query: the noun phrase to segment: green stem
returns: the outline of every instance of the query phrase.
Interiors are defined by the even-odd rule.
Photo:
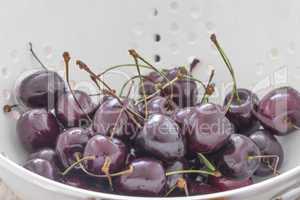
[[[201,170],[180,170],[178,171],[168,172],[167,171],[166,176],[169,176],[179,174],[201,174],[214,176],[219,177],[221,176],[221,173],[218,171],[212,172]]]
[[[118,68],[129,67],[136,67],[136,65],[134,64],[120,64],[122,65],[118,65],[110,67],[105,70],[101,73],[96,76],[100,77],[106,73],[113,70]],[[140,65],[141,68],[151,69],[151,68],[145,65]]]
[[[135,76],[134,76],[127,80],[122,86],[120,91],[119,96],[122,96],[124,91],[124,90],[129,83],[135,79],[139,78],[139,76],[137,75]],[[145,76],[142,77],[145,78]]]

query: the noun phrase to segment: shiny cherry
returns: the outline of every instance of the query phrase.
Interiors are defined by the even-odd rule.
[[[157,72],[156,71],[152,71],[144,77],[144,81],[145,93],[148,95],[150,95],[156,92],[158,88],[157,89],[157,85],[163,81],[163,77]],[[140,84],[139,92],[142,96],[143,92],[142,85]]]
[[[231,124],[225,115],[223,107],[216,104],[208,103],[196,107],[194,112],[189,120],[189,125],[187,137],[188,138],[189,148],[190,152],[207,153],[211,153],[216,151],[222,147],[227,141],[230,136],[233,132],[233,128]]]
[[[89,120],[88,122],[89,117],[92,117],[92,114],[95,112],[96,106],[89,95],[82,91],[78,90],[73,90],[74,96],[73,98],[73,96],[71,92],[67,92],[62,95],[58,98],[56,109],[55,108],[56,115],[59,121],[66,127],[83,126],[89,124]],[[74,99],[75,96],[76,100]]]
[[[177,109],[177,105],[170,99],[164,97],[158,96],[156,96],[149,100],[148,100],[147,104],[148,114],[157,114],[155,113],[166,115],[172,115],[175,110]],[[142,103],[139,109],[141,113],[145,116],[145,105],[143,104]]]
[[[55,106],[58,96],[64,93],[65,89],[65,84],[63,79],[56,72],[48,70],[41,70],[43,71],[38,71],[26,77],[18,84],[16,92],[16,98],[24,105],[31,108],[42,108],[51,109]]]
[[[132,110],[137,111],[138,109],[134,107],[133,103],[130,99],[126,99],[122,100],[123,104],[122,106],[119,101],[115,98],[110,98],[105,101],[102,104],[96,112],[94,116],[93,123],[93,128],[95,132],[106,136],[110,136],[113,131],[114,136],[123,139],[130,139],[135,137],[135,125],[130,118],[135,116],[131,116],[124,110],[126,107]]]
[[[253,109],[256,108],[259,100],[256,94],[252,93],[251,91],[247,89],[239,88],[237,91],[239,98],[239,100],[235,94],[234,96],[229,107],[229,109],[227,113],[226,114],[227,117],[234,126],[235,128],[235,132],[241,134],[249,133],[249,131],[254,129],[258,127],[258,121],[254,115],[253,113]],[[230,92],[226,97],[224,102],[224,106],[226,106],[229,102],[232,97],[232,92]]]
[[[189,190],[189,194],[193,196],[197,195],[201,195],[215,193],[219,192],[219,190],[215,187],[214,187],[211,185],[204,183],[194,182],[190,182],[188,185]]]
[[[76,155],[77,153],[77,156],[81,156],[83,153],[85,146],[87,143],[89,139],[89,137],[85,129],[81,128],[71,128],[64,131],[64,132],[59,135],[56,146],[56,151],[59,158],[65,169],[66,168],[67,168],[75,162],[77,161]],[[78,165],[77,168],[79,168]]]
[[[232,134],[229,139],[226,145],[220,150],[219,154],[217,161],[217,169],[226,177],[234,179],[245,179],[251,177],[258,168],[260,164],[260,159],[254,157],[261,155],[260,151],[257,145],[249,138],[243,135],[237,134]]]
[[[134,168],[132,173],[125,174],[119,177],[117,177],[114,183],[115,189],[118,194],[146,197],[155,197],[162,196],[164,191],[166,182],[165,171],[162,165],[159,161],[152,159],[144,158],[134,160],[130,165]]]
[[[33,159],[26,162],[23,167],[37,174],[50,179],[55,180],[59,180],[60,176],[59,170],[50,162],[46,160],[38,158],[34,159]]]
[[[80,176],[76,175],[72,175],[64,177],[62,183],[64,183],[64,184],[78,188],[84,189],[88,189],[90,188],[88,182],[89,181],[87,177]]]
[[[136,138],[136,144],[147,153],[148,153],[156,157],[165,161],[171,161],[177,159],[183,158],[186,152],[185,136],[181,134],[179,126],[169,117],[164,115],[158,114],[154,114],[149,116],[148,120],[145,123],[143,128]]]
[[[83,157],[89,157],[93,156],[96,158],[92,160],[88,160],[84,162],[85,166],[85,167],[88,171],[97,175],[102,175],[105,173],[101,170],[106,160],[106,159],[110,159],[110,163],[109,170],[110,173],[115,173],[120,171],[124,168],[127,156],[127,151],[128,151],[126,146],[123,142],[119,140],[114,138],[112,139],[105,136],[100,135],[96,135],[89,140],[84,150],[84,154]]]
[[[300,96],[299,92],[294,89],[290,87],[282,87],[273,90],[263,97],[259,103],[257,110],[256,115],[265,129],[271,130],[271,133],[277,135],[286,135],[300,125]]]
[[[55,150],[54,150],[50,148],[45,148],[38,150],[38,151],[31,154],[29,156],[27,160],[30,160],[38,158],[46,160],[50,162],[59,168],[63,167],[60,165],[62,165]]]
[[[54,147],[58,135],[60,130],[56,119],[54,115],[50,112],[44,109],[33,109],[26,112],[21,115],[17,122],[17,132],[20,139],[23,144],[26,148],[26,149],[30,151],[34,151],[41,148],[48,147]]]
[[[261,159],[261,160],[259,168],[255,171],[255,175],[260,176],[266,176],[270,175],[275,172],[273,171],[275,170],[279,170],[283,162],[284,158],[284,152],[281,145],[278,141],[269,131],[265,130],[258,130],[249,136],[259,148],[261,152],[262,155],[270,156],[274,156],[275,157],[267,158],[268,157]],[[278,159],[278,163],[276,167],[276,162]],[[274,168],[277,167],[277,169]]]
[[[219,190],[220,191],[226,191],[236,189],[243,187],[248,186],[253,184],[253,182],[252,178],[248,178],[239,180],[230,179],[226,177],[221,177],[209,176],[208,180],[209,184],[213,186]]]

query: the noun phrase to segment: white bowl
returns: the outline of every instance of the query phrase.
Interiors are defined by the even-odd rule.
[[[284,85],[290,85],[299,90],[299,67],[298,63],[300,40],[299,15],[300,1],[280,0],[275,2],[271,0],[236,1],[232,0],[225,1],[197,0],[188,1],[172,0],[161,1],[157,0],[144,1],[138,0],[112,0],[108,1],[94,0],[85,1],[55,0],[50,1],[11,0],[0,2],[0,22],[1,26],[0,39],[0,106],[14,101],[13,91],[15,82],[22,73],[34,68],[38,68],[38,64],[31,57],[28,50],[28,41],[32,42],[36,50],[46,65],[62,73],[63,68],[61,54],[64,50],[70,50],[72,57],[83,59],[99,72],[109,65],[133,62],[126,51],[130,48],[135,48],[152,61],[156,54],[162,59],[157,65],[165,67],[188,63],[195,56],[200,58],[202,64],[195,70],[195,75],[202,79],[207,80],[208,74],[212,68],[216,68],[216,77],[217,91],[212,101],[220,102],[229,90],[230,77],[216,51],[209,40],[209,33],[216,32],[235,68],[239,85],[253,89],[261,96],[272,88]],[[15,122],[19,115],[16,111],[9,114],[0,113],[1,134],[0,139],[0,176],[23,200],[51,200],[56,199],[63,200],[84,199],[137,199],[137,198],[91,192],[60,184],[31,173],[20,166],[26,158],[26,154],[19,142],[15,132]],[[286,157],[281,175],[263,181],[258,179],[256,184],[236,190],[208,195],[176,199],[244,199],[254,200],[261,199],[269,199],[292,189],[291,196],[282,196],[290,200],[297,198],[298,190],[293,188],[297,186],[300,175],[300,161],[299,152],[300,136],[297,132],[280,139],[284,147]],[[123,70],[123,72],[116,71],[106,78],[114,88],[120,87],[120,82],[129,76],[131,70]],[[91,88],[86,77],[77,69],[72,69],[71,79],[76,81],[78,87]],[[162,37],[159,42],[153,40],[157,33]]]

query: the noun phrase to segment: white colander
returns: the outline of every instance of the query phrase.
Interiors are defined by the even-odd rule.
[[[28,42],[31,41],[44,63],[50,68],[63,73],[62,52],[68,50],[74,58],[79,58],[91,65],[94,70],[100,72],[108,66],[133,62],[126,50],[134,48],[156,65],[164,68],[181,65],[186,65],[196,56],[201,62],[193,75],[206,81],[211,70],[216,69],[215,81],[217,88],[213,101],[220,103],[225,93],[229,91],[231,79],[218,54],[208,38],[211,33],[216,33],[231,60],[236,72],[239,86],[251,88],[261,96],[272,88],[284,85],[289,85],[299,89],[300,67],[299,57],[300,51],[300,0],[254,0],[250,1],[224,0],[95,0],[76,1],[71,0],[0,0],[0,105],[14,102],[15,81],[23,74],[40,66],[32,59],[28,50]],[[27,171],[18,165],[23,163],[26,155],[16,136],[15,123],[20,114],[14,111],[8,114],[0,113],[0,176],[9,187],[23,200],[62,200],[143,199],[91,192],[63,185],[46,179]],[[291,135],[280,139],[284,147],[286,156],[281,175],[264,181],[258,179],[256,184],[236,190],[208,195],[175,199],[194,200],[213,199],[266,200],[279,198],[293,200],[299,198],[297,186],[300,181],[300,158],[299,154],[300,134],[296,132]],[[71,81],[75,88],[92,88],[87,76],[72,64]],[[127,70],[115,71],[105,77],[112,87],[119,88],[132,71]]]

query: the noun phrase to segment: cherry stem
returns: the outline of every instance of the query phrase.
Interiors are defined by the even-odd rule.
[[[32,55],[35,59],[40,65],[44,70],[48,71],[47,67],[46,67],[38,57],[34,50],[33,51],[33,46],[31,42],[29,42],[30,51]]]
[[[101,169],[101,170],[107,177],[109,184],[112,190],[113,188],[112,179],[110,173],[110,166],[112,161],[110,157],[107,157],[106,156],[105,161]]]
[[[127,80],[122,86],[120,91],[119,96],[122,96],[125,88],[126,88],[127,85],[135,79],[139,78],[141,77],[137,75],[135,76],[134,76]],[[145,78],[145,76],[142,77]]]
[[[190,65],[190,73],[194,72],[193,71],[200,62],[200,60],[196,58],[194,58]]]
[[[13,107],[14,108],[19,106],[17,104],[11,105],[7,105],[9,104],[3,106],[3,111],[4,113],[8,113],[12,111]]]
[[[273,174],[276,175],[278,170],[279,161],[280,159],[278,155],[261,155],[259,156],[248,156],[248,160],[259,159],[275,159],[275,164],[273,168],[272,168],[273,170]],[[263,160],[262,162],[264,162]]]
[[[132,80],[130,83],[130,85],[126,95],[127,100],[128,99],[132,91],[134,85],[134,81]]]
[[[215,73],[215,70],[212,70],[209,78],[208,82],[205,87],[205,92],[200,102],[202,103],[200,104],[204,103],[205,100],[208,100],[208,96],[211,96],[213,94],[214,90],[214,86],[212,85],[212,81],[214,77]]]
[[[183,178],[179,178],[177,181],[176,186],[180,189],[184,190],[187,197],[188,195],[189,197],[189,193],[187,183],[185,179]]]
[[[66,169],[62,174],[64,176],[68,174],[73,168],[85,161],[90,160],[94,160],[96,159],[95,156],[91,156],[85,157],[80,159],[79,156],[76,155],[80,153],[75,153],[76,162],[75,162]]]
[[[111,132],[110,139],[113,139],[117,129],[117,125],[118,126],[121,119],[123,113],[126,108],[125,107],[121,107],[123,108],[119,111],[121,112],[119,113],[114,125],[114,126]]]
[[[145,107],[145,117],[147,120],[148,116],[148,110],[147,97],[144,84],[144,80],[143,80],[139,65],[138,61],[138,57],[137,53],[133,50],[129,50],[129,53],[133,58],[136,65],[137,70],[139,78],[140,78],[140,82],[142,87],[143,95]]]
[[[117,99],[119,103],[123,106],[124,106],[124,104],[120,98],[120,97],[115,94],[115,91],[110,88],[101,78],[97,77],[97,75],[91,70],[90,69],[85,63],[79,60],[77,60],[76,63],[79,67],[80,69],[84,70],[88,73],[99,89],[100,91],[104,91],[102,92],[108,94],[111,96]],[[142,127],[139,122],[137,122],[133,115],[134,115],[142,119],[144,119],[142,116],[131,109],[130,108],[126,108],[125,111],[133,121],[138,127]],[[103,84],[107,89],[108,90],[101,89],[100,85],[98,84],[97,80]]]
[[[165,194],[165,197],[168,197],[177,187],[176,183],[175,185],[171,187],[169,191]]]
[[[158,94],[163,90],[169,86],[173,84],[178,80],[180,79],[177,75],[174,79],[168,82],[157,90],[152,94],[146,97],[147,100],[152,98],[156,96]],[[139,101],[135,104],[137,104],[141,103],[141,101]]]
[[[203,162],[209,170],[214,172],[217,171],[213,164],[201,153],[198,153],[198,155],[201,161],[203,161]]]
[[[147,65],[152,69],[155,71],[160,74],[160,76],[167,80],[169,83],[169,80],[164,73],[160,71],[149,62],[138,54],[136,50],[132,49],[130,49],[129,52],[132,56],[137,58],[138,59],[139,59]]]
[[[240,103],[240,98],[237,89],[237,83],[234,71],[229,59],[228,58],[225,53],[221,46],[220,45],[215,34],[212,34],[210,37],[211,41],[213,42],[220,54],[225,64],[230,72],[231,75],[233,80],[233,92],[232,96],[236,96],[238,102]],[[232,103],[230,102],[229,102],[230,104]]]
[[[179,171],[168,172],[167,171],[166,176],[169,176],[179,174],[200,174],[211,175],[216,177],[220,177],[222,176],[220,172],[218,171],[211,172],[202,170],[177,170]]]
[[[106,73],[112,70],[122,67],[136,67],[136,65],[134,64],[121,64],[123,65],[118,65],[111,67],[108,68],[101,73],[96,76],[100,77]],[[152,68],[145,65],[140,65],[141,68],[153,69]]]
[[[68,52],[64,52],[63,55],[63,57],[65,65],[65,76],[67,83],[68,87],[73,98],[80,109],[86,116],[90,123],[92,122],[92,120],[89,115],[88,115],[80,104],[77,98],[76,97],[74,92],[70,84],[69,77],[69,65],[71,58],[69,53]]]

